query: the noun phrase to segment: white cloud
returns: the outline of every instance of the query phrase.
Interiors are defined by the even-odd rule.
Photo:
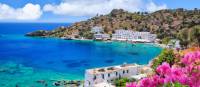
[[[40,5],[36,4],[36,5],[30,3],[26,4],[23,8],[19,8],[15,9],[15,8],[8,6],[10,5],[2,4],[0,2],[0,20],[3,19],[8,19],[23,20],[34,20],[40,18],[40,17],[42,14],[41,8]]]
[[[152,1],[146,5],[147,7],[146,6],[147,10],[147,11],[152,12],[163,9],[167,9],[167,5],[165,4],[159,6],[154,3]]]
[[[167,6],[165,4],[160,6],[155,4],[155,3],[151,1],[146,3],[145,4],[144,0],[66,0],[57,5],[53,4],[46,4],[43,9],[44,11],[51,12],[55,14],[62,15],[79,16],[93,16],[97,14],[97,13],[101,14],[105,14],[109,13],[112,9],[124,9],[131,12],[142,11],[150,11],[150,12],[158,10],[167,8]]]

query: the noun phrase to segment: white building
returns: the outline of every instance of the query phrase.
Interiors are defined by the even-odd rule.
[[[85,74],[85,78],[84,87],[112,87],[110,83],[115,79],[124,77],[128,78],[132,76],[140,74],[140,70],[141,70],[143,66],[134,64],[128,64],[119,66],[106,67],[102,68],[90,69],[86,70]]]
[[[167,48],[174,49],[181,49],[180,40],[174,39],[172,39],[172,41],[171,39],[167,45]]]
[[[112,40],[125,41],[141,42],[154,42],[156,38],[156,35],[154,34],[149,33],[151,32],[135,32],[131,30],[127,30],[119,29],[120,30],[115,30],[115,34],[112,34]]]
[[[120,30],[115,30],[115,34],[112,34],[112,40],[126,41],[134,37],[133,31],[129,30],[128,30],[118,29]]]
[[[93,33],[97,34],[98,33],[102,33],[104,31],[102,27],[101,27],[96,26],[92,28],[91,31]]]
[[[94,34],[94,39],[97,40],[106,40],[110,39],[110,35],[108,34],[103,34],[97,33],[99,34]]]

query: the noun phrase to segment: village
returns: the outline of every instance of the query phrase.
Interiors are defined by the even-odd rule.
[[[103,31],[104,31],[102,27],[93,27],[91,30],[92,33],[94,33],[94,39],[97,40],[107,40],[118,41],[122,41],[137,42],[144,42],[148,43],[153,42],[156,40],[156,34],[152,34],[149,32],[136,32],[131,30],[119,29],[115,30],[115,33],[111,35],[107,34],[104,34]]]

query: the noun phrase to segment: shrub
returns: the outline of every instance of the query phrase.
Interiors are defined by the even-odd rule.
[[[132,81],[127,78],[121,78],[119,79],[114,80],[114,83],[116,87],[125,87],[127,82],[131,82]]]
[[[173,51],[174,50],[168,49],[164,49],[158,57],[158,58],[153,61],[152,63],[152,67],[154,70],[160,65],[164,62],[166,62],[170,64],[170,65],[174,64],[175,55]]]

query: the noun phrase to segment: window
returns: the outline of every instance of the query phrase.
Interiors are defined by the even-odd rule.
[[[96,76],[94,76],[93,80],[96,80]]]
[[[89,80],[89,86],[91,84]]]
[[[116,77],[118,74],[118,72],[116,72]]]
[[[138,36],[138,39],[142,39],[142,37],[140,36]]]
[[[108,77],[110,77],[110,73],[108,73]]]
[[[102,74],[102,78],[104,79],[104,74]]]
[[[123,71],[123,75],[125,73],[124,69]]]
[[[127,73],[129,73],[129,70],[127,70]]]

